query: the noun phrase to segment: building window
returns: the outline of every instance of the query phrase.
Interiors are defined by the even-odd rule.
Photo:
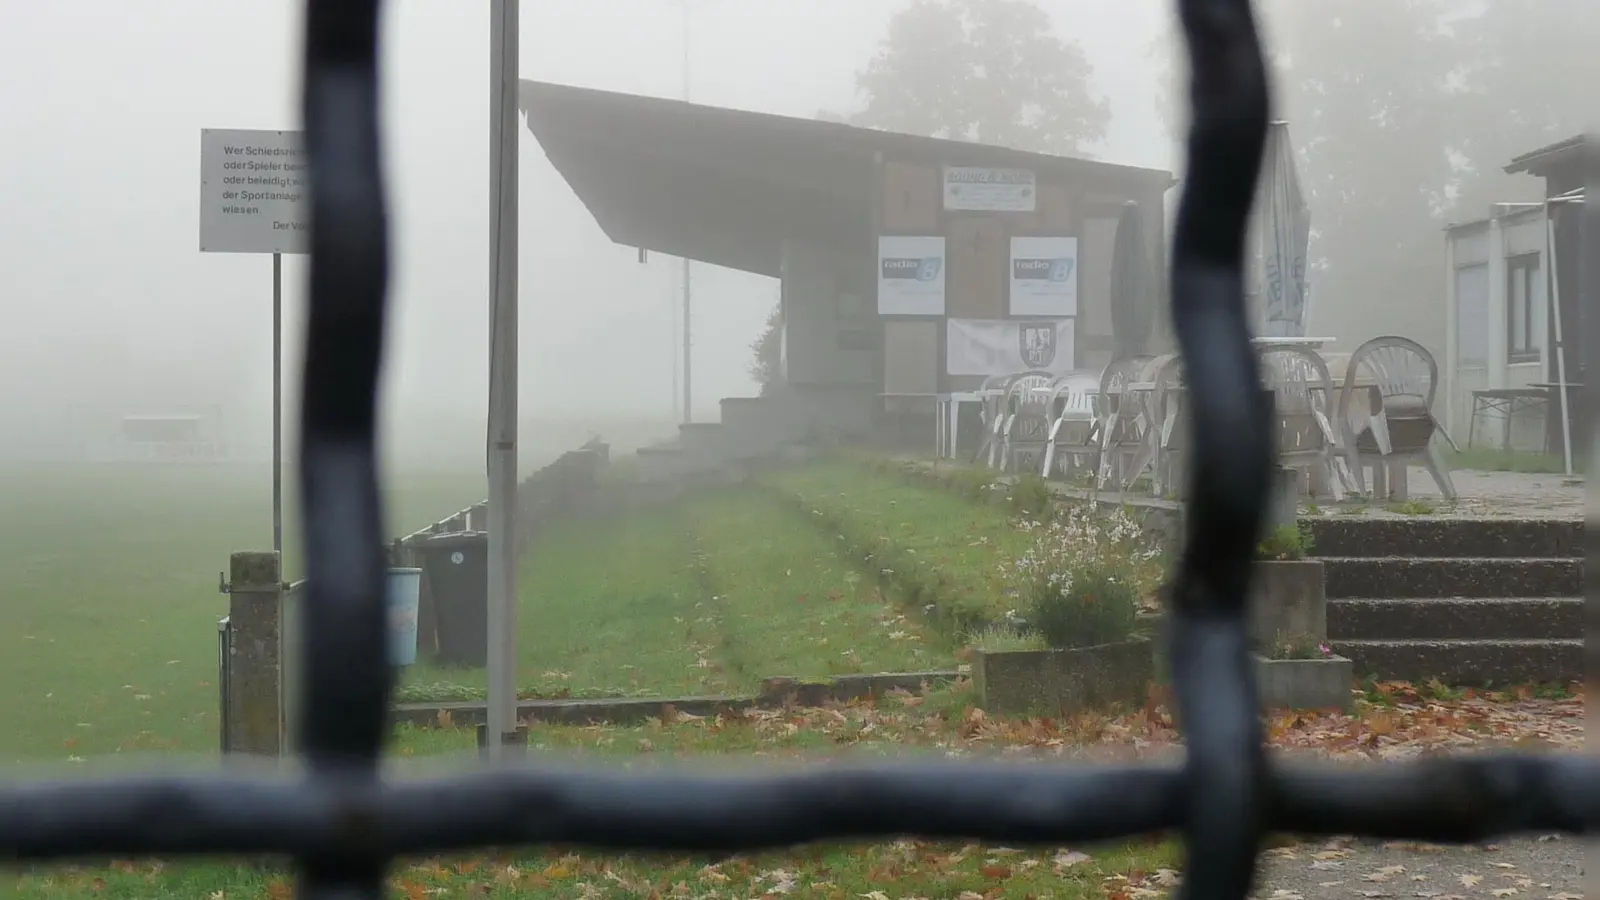
[[[1510,363],[1539,361],[1540,356],[1535,326],[1538,298],[1538,280],[1540,276],[1540,259],[1537,253],[1512,257],[1507,260],[1508,285],[1506,294],[1507,302],[1507,359]]]

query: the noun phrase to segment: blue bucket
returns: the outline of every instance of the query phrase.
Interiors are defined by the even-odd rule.
[[[387,574],[388,652],[390,664],[399,667],[411,666],[416,662],[418,643],[418,620],[421,568],[389,568]]]

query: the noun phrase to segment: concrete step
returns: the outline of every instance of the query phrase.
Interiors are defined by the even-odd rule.
[[[731,397],[721,399],[721,420],[730,458],[743,460],[774,456],[789,437],[783,423],[776,415],[774,403],[769,398],[755,397]]]
[[[1324,557],[1325,594],[1328,599],[1437,597],[1442,598],[1550,597],[1576,597],[1582,594],[1582,559],[1515,558],[1378,558]]]
[[[728,442],[721,422],[696,422],[679,424],[679,441],[684,453],[683,465],[686,473],[695,474],[714,471],[725,463],[729,455]]]
[[[1583,644],[1581,640],[1545,640],[1331,641],[1331,647],[1336,654],[1350,658],[1355,664],[1358,675],[1373,675],[1381,679],[1422,682],[1435,678],[1447,684],[1469,686],[1539,683],[1564,683],[1580,679],[1584,671]]]
[[[1576,597],[1548,597],[1544,598],[1463,598],[1339,599],[1327,601],[1327,634],[1333,640],[1434,640],[1581,639],[1584,634],[1584,599]]]
[[[646,483],[657,483],[670,480],[678,476],[683,468],[684,452],[682,446],[675,442],[664,442],[639,448],[635,452],[638,478]]]
[[[1319,516],[1299,520],[1311,531],[1314,555],[1338,557],[1376,557],[1409,556],[1436,558],[1575,558],[1583,556],[1583,523],[1575,519],[1460,519],[1419,517],[1397,518],[1333,517]]]

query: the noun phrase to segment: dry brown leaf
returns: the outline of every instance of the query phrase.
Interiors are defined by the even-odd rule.
[[[1056,866],[1060,868],[1069,868],[1090,861],[1091,857],[1078,851],[1068,850],[1064,850],[1059,852],[1054,856],[1053,861]]]

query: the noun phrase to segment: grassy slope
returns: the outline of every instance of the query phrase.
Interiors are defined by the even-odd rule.
[[[950,652],[882,595],[871,579],[863,579],[837,550],[836,542],[763,491],[744,489],[715,493],[689,504],[688,517],[722,621],[721,659],[732,681],[754,689],[763,677],[784,675],[804,678],[863,672],[917,671],[954,665]]]
[[[837,552],[832,541],[763,490],[735,488],[696,496],[681,504],[617,517],[568,524],[537,537],[522,572],[519,624],[519,686],[525,696],[661,696],[755,692],[764,678],[782,675],[806,678],[858,672],[911,671],[954,664],[949,652],[931,643],[926,631],[893,606]],[[406,699],[481,697],[484,672],[420,667],[406,675]]]
[[[943,490],[908,483],[896,477],[874,473],[850,462],[830,462],[772,474],[767,481],[777,490],[847,523],[857,535],[884,540],[936,569],[949,584],[949,591],[983,605],[998,620],[1013,602],[1003,595],[997,569],[1006,561],[1014,559],[1030,546],[1033,539],[1016,528],[1011,515],[1001,507],[976,504]]]
[[[669,508],[621,517],[570,523],[538,535],[521,567],[518,628],[519,686],[529,696],[702,693],[709,687],[705,670],[696,668],[696,650],[715,638],[701,621],[702,596],[678,510]],[[485,683],[483,670],[444,670],[425,668],[407,674],[406,682],[420,691],[451,697],[451,684],[467,690],[460,695],[478,695]]]

